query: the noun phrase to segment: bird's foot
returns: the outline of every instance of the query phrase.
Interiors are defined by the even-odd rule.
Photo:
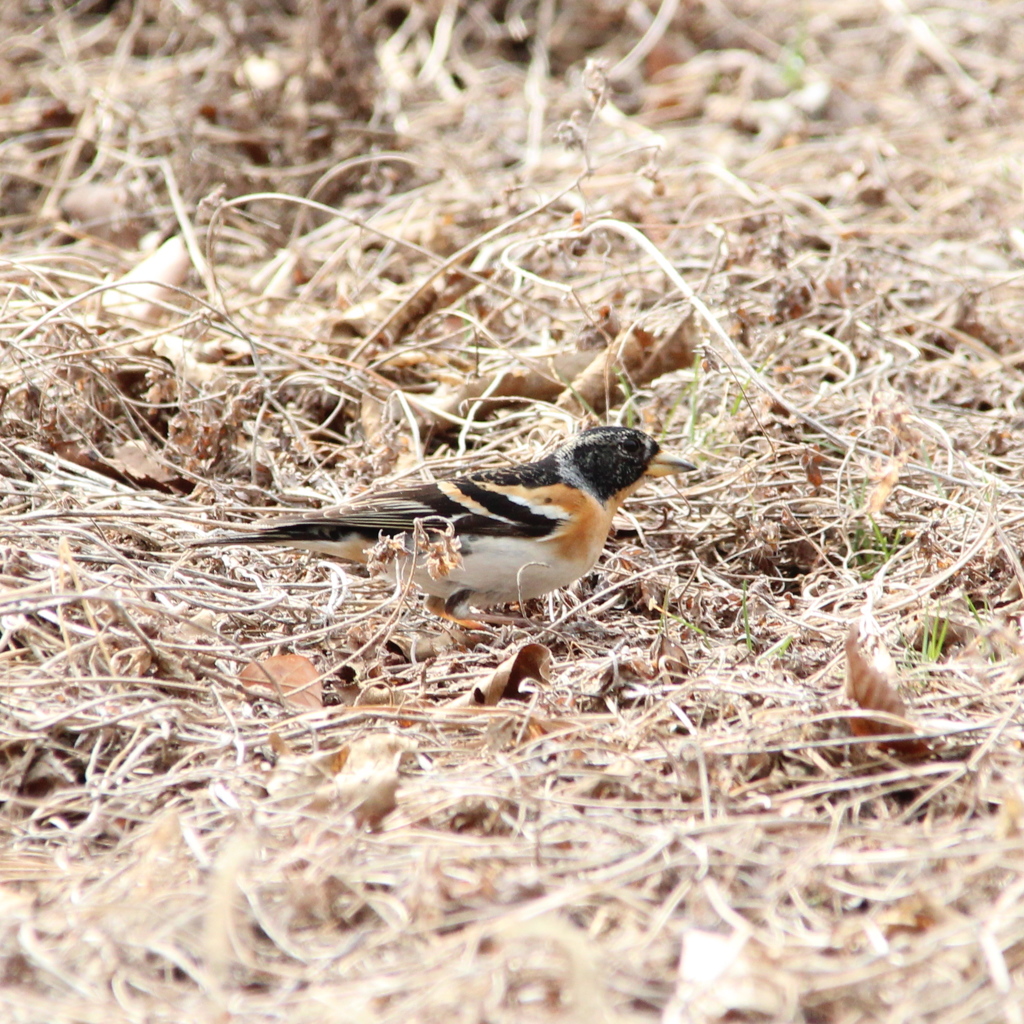
[[[427,596],[425,604],[426,610],[465,629],[476,631],[490,632],[489,627],[505,625],[526,626],[535,626],[532,621],[522,616],[491,614],[481,614],[475,618],[464,617],[467,594],[461,591],[446,599],[435,596]]]

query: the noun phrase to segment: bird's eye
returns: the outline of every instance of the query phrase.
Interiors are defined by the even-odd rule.
[[[629,453],[635,453],[639,451],[641,447],[639,439],[634,436],[628,435],[622,439],[622,446],[623,450]]]

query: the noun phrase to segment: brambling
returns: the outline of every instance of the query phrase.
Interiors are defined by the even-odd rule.
[[[653,438],[638,430],[620,427],[598,427],[583,431],[539,461],[363,496],[350,504],[283,521],[256,532],[204,540],[200,544],[271,544],[316,552],[364,564],[380,540],[406,535],[396,545],[403,554],[392,574],[410,579],[428,595],[425,607],[433,613],[474,629],[481,624],[464,616],[470,607],[480,608],[528,600],[574,582],[595,566],[607,539],[615,512],[646,478],[691,471],[697,467],[663,450]],[[422,543],[410,544],[411,535],[442,537],[446,532],[456,539],[457,558],[430,558]]]

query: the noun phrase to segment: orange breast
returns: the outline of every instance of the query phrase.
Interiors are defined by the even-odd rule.
[[[599,558],[609,533],[614,508],[605,508],[593,497],[576,489],[556,484],[549,489],[551,495],[558,503],[571,512],[571,516],[559,527],[545,546],[554,552],[558,561],[576,566],[580,575],[589,570]]]

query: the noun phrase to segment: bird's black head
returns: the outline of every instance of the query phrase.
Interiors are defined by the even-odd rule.
[[[638,483],[645,476],[656,476],[693,470],[694,466],[675,456],[662,452],[658,442],[642,431],[629,428],[605,426],[593,428],[580,433],[552,454],[567,481],[589,492],[602,502]]]

